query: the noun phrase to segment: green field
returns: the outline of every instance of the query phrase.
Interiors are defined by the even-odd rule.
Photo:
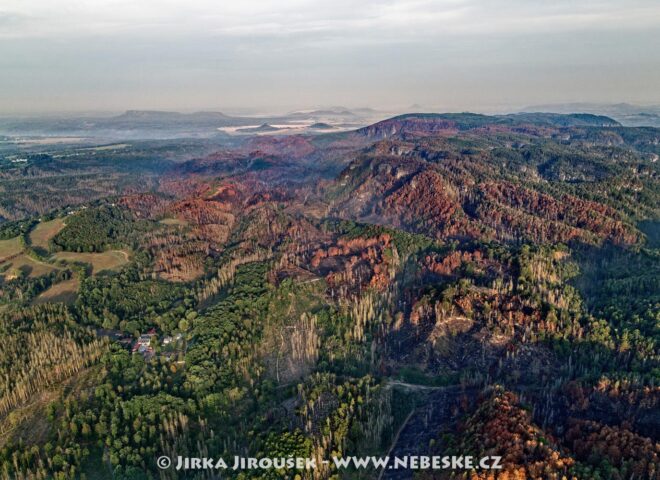
[[[47,263],[31,257],[24,253],[24,249],[20,241],[20,236],[11,239],[0,241],[0,267],[5,280],[10,280],[20,275],[20,272],[30,277],[37,277],[48,274],[53,271],[59,269],[58,265]],[[95,253],[58,252],[51,257],[54,261],[60,261],[65,264],[70,263],[85,263],[91,265],[93,274],[106,270],[113,270],[126,264],[129,260],[130,252],[123,250],[112,250],[107,252]],[[47,248],[49,239],[58,233],[64,226],[63,219],[56,219],[51,221],[40,223],[30,234],[32,245],[41,248]],[[42,295],[58,297],[63,294],[66,298],[67,292],[75,295],[77,288],[77,282],[65,282],[56,285]]]
[[[65,224],[63,218],[58,218],[44,222],[40,222],[30,233],[30,238],[32,246],[48,249],[48,241],[52,238],[64,228]]]
[[[92,267],[92,273],[98,273],[105,270],[112,270],[122,266],[128,263],[130,253],[125,250],[111,250],[106,252],[96,253],[59,252],[53,255],[53,259],[63,261],[67,263],[75,263],[77,262],[90,264]]]
[[[31,277],[36,277],[47,274],[56,269],[56,267],[32,258],[24,253],[24,249],[18,236],[14,238],[0,241],[0,266],[4,271],[4,276],[5,280],[9,280],[22,272]]]
[[[0,265],[10,264],[8,271],[13,272],[17,270],[25,271],[29,277],[38,277],[49,273],[58,268],[47,263],[36,260],[24,254],[20,254],[9,261],[3,263]]]
[[[72,304],[76,299],[79,286],[79,279],[75,277],[61,282],[54,285],[40,295],[34,300],[34,304],[41,304],[49,302],[61,302],[69,304]]]
[[[169,225],[184,226],[188,225],[188,222],[181,220],[177,218],[167,218],[160,220],[159,224],[160,223],[165,225]]]
[[[23,247],[20,241],[20,237],[16,237],[8,240],[0,240],[0,263],[7,259],[16,255],[23,251]]]

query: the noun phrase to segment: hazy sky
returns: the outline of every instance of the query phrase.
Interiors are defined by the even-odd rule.
[[[468,109],[483,111],[520,107],[531,104],[586,101],[660,103],[660,0],[167,0],[0,0],[0,113],[158,108],[177,110],[255,108],[261,110],[288,109],[319,105],[369,106],[383,108],[404,108],[414,103],[446,110]]]

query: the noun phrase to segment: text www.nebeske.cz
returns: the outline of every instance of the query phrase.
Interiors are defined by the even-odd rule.
[[[339,469],[400,469],[423,470],[461,470],[484,469],[502,469],[500,456],[488,456],[479,458],[471,456],[427,456],[379,457],[372,456],[360,457],[349,456],[343,457],[333,457],[329,460],[318,461],[314,458],[292,457],[261,458],[236,456],[228,463],[222,458],[176,457],[176,462],[172,462],[169,457],[162,456],[157,461],[157,465],[162,469],[173,467],[177,470],[201,470],[214,469],[241,470],[274,469],[307,470],[318,468],[320,462],[323,466],[332,465]]]

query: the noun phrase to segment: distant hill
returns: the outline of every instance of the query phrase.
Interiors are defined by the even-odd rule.
[[[555,127],[574,127],[579,126],[606,127],[622,126],[619,122],[607,116],[583,113],[559,114],[540,112],[522,113],[496,117],[503,119],[511,119],[515,122],[527,122],[539,125],[547,125]]]
[[[285,115],[289,118],[296,119],[318,119],[327,118],[340,119],[344,121],[349,121],[354,120],[359,117],[354,112],[342,107],[334,107],[336,108],[325,109],[321,109],[306,111],[295,111]]]
[[[129,110],[124,113],[110,119],[113,121],[169,121],[173,120],[182,121],[212,121],[241,118],[239,117],[231,117],[220,112],[197,112],[189,114],[185,114],[177,112],[138,110]]]
[[[428,113],[413,113],[397,116],[357,130],[357,133],[372,138],[386,138],[398,135],[411,135],[422,136],[439,134],[443,132],[450,133],[486,127],[495,127],[508,128],[517,127],[521,128],[528,124],[537,127],[575,127],[579,126],[602,127],[610,127],[621,126],[618,122],[608,117],[586,114],[570,114],[566,115],[549,113],[526,113],[492,116],[470,113],[448,113],[444,114]]]
[[[231,117],[219,112],[201,112],[186,114],[176,112],[137,110],[130,110],[122,114],[109,117],[68,117],[46,118],[37,117],[17,118],[6,118],[0,120],[0,132],[8,134],[28,135],[65,135],[96,136],[114,138],[164,138],[182,136],[216,135],[218,127],[235,126],[247,126],[255,124],[255,119],[246,117]],[[273,119],[260,119],[262,121],[269,122]]]
[[[212,127],[244,124],[245,125],[254,124],[254,120],[246,117],[232,117],[219,112],[198,112],[187,114],[176,112],[150,111],[131,110],[119,115],[102,121],[101,124],[116,126],[121,126],[130,128],[136,125],[140,126],[145,125],[152,126],[156,128],[164,128],[174,125],[179,126],[183,125],[190,126],[208,126]]]
[[[275,127],[265,123],[257,127],[251,127],[241,128],[237,130],[237,132],[244,133],[264,133],[277,131],[283,129]]]
[[[569,103],[565,104],[558,104],[542,105],[526,107],[523,111],[540,111],[558,113],[564,113],[581,112],[608,116],[616,120],[626,126],[645,126],[660,127],[660,105],[648,105],[644,106],[625,103],[611,104],[585,103]]]
[[[322,122],[318,122],[309,126],[308,128],[313,129],[323,130],[327,130],[334,129],[335,127],[327,123]]]

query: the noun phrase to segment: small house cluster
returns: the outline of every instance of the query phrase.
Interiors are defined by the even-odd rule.
[[[146,334],[142,334],[135,342],[132,347],[132,352],[141,354],[147,361],[153,358],[155,354],[155,346],[157,341],[156,337],[157,337],[155,329],[151,329]],[[161,342],[161,346],[169,350],[161,352],[161,355],[168,360],[175,358],[178,353],[176,349],[171,349],[183,339],[183,335],[180,333],[174,336],[164,336]]]
[[[179,333],[173,337],[171,336],[165,336],[162,341],[162,345],[165,346],[175,343],[179,341],[183,338],[183,334]]]
[[[104,329],[96,329],[97,336],[107,337],[116,341],[134,354],[139,354],[143,356],[145,360],[151,360],[156,354],[158,343],[156,330],[152,328],[146,333],[140,335],[136,340],[131,336],[121,331]],[[173,336],[167,336],[163,337],[160,343],[162,350],[158,349],[159,355],[169,360],[174,360],[181,352],[181,347],[183,338],[183,334],[179,333]]]
[[[155,329],[151,329],[148,333],[141,335],[133,345],[132,350],[133,353],[139,353],[143,355],[145,359],[149,359],[153,357],[154,353],[154,349],[152,345],[152,341],[156,336]]]

